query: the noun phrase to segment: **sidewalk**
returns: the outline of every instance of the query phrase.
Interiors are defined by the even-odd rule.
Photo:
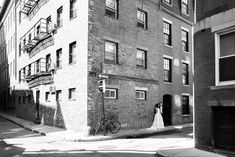
[[[133,130],[125,131],[121,131],[117,134],[113,135],[114,134],[109,134],[105,136],[89,136],[87,137],[79,135],[72,131],[68,131],[60,128],[48,126],[46,125],[38,125],[33,122],[19,118],[0,112],[0,117],[4,118],[16,124],[17,124],[26,129],[40,134],[42,135],[56,138],[57,140],[61,140],[73,142],[97,141],[116,139],[124,138],[141,137],[146,137],[151,135],[155,135],[164,133],[174,131],[181,129],[185,127],[192,127],[192,124],[189,124],[174,126],[165,127],[164,129],[156,131],[148,128],[144,129]],[[158,150],[155,155],[157,157],[225,157],[225,156],[201,150],[194,148],[178,148],[176,149],[172,149]]]
[[[192,127],[192,124],[187,124],[175,126],[168,126],[163,129],[159,130],[153,130],[149,128],[135,130],[121,131],[119,133],[115,134],[107,134],[106,136],[102,135],[96,136],[82,136],[73,131],[63,129],[55,127],[44,125],[40,125],[36,124],[33,122],[19,118],[0,112],[0,117],[2,117],[16,124],[17,124],[26,129],[40,134],[46,136],[50,136],[55,137],[61,140],[77,142],[80,141],[98,141],[114,139],[123,138],[145,137],[152,135],[155,135],[167,132],[175,131],[184,127]]]

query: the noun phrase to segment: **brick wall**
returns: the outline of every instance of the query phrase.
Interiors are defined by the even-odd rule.
[[[156,102],[160,101],[159,96],[158,82],[159,76],[161,70],[158,65],[162,63],[160,55],[159,48],[156,44],[160,42],[158,38],[160,30],[158,28],[159,24],[158,17],[157,19],[159,9],[155,2],[145,1],[143,7],[144,10],[148,12],[148,29],[144,30],[136,27],[136,17],[137,7],[139,6],[139,2],[135,0],[125,1],[119,1],[119,19],[113,19],[105,16],[104,8],[105,4],[105,0],[90,0],[89,23],[89,57],[88,66],[90,73],[100,73],[100,63],[103,63],[103,72],[112,75],[108,82],[108,86],[116,86],[118,89],[118,100],[109,100],[105,99],[105,107],[107,114],[110,113],[117,116],[122,125],[123,129],[139,128],[150,127],[153,116],[153,107]],[[97,116],[100,111],[101,97],[97,89],[97,78],[90,75],[89,79],[88,88],[89,99],[88,100],[88,107],[90,110],[88,115],[91,127],[97,121],[93,121]],[[104,42],[107,39],[118,41],[118,64],[104,64]],[[147,50],[147,69],[144,69],[136,67],[136,48],[142,48]],[[143,101],[135,99],[135,87],[144,87],[148,89],[147,94],[147,100]]]
[[[211,147],[212,143],[211,144],[212,138],[212,112],[211,107],[208,106],[208,99],[210,90],[210,86],[214,86],[215,84],[215,54],[214,35],[215,34],[211,33],[211,29],[206,29],[195,33],[194,37],[195,49],[194,63],[195,69],[195,79],[194,77],[195,85],[195,133],[196,147]]]
[[[234,8],[235,4],[235,1],[227,0],[205,0],[197,0],[196,3],[197,9],[196,13],[197,12],[196,16],[197,16],[196,20],[199,21],[205,18],[227,10]]]

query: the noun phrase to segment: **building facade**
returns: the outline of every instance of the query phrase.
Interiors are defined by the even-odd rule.
[[[0,108],[3,110],[11,110],[14,108],[13,105],[13,96],[11,96],[12,92],[15,88],[16,83],[16,49],[15,44],[16,46],[15,38],[16,38],[15,17],[15,2],[13,1],[5,1],[1,11],[2,13],[0,19],[1,17],[0,28],[0,59],[0,92],[1,104]]]
[[[234,11],[235,3],[227,0],[221,1],[217,1],[207,0],[209,1],[197,0],[197,22],[195,26],[195,33],[194,37],[195,49],[195,61],[194,59],[195,67],[195,135],[196,147],[206,149],[228,151],[235,152],[235,145],[234,141],[235,135],[234,131],[235,127],[234,119],[235,119],[234,113],[235,109],[234,84],[235,77],[233,72],[234,66],[234,32],[235,28],[234,17]]]
[[[15,7],[17,31],[17,84],[14,94],[16,98],[13,113],[21,117],[48,125],[52,125],[82,132],[92,131],[104,109],[107,118],[116,118],[121,124],[123,130],[143,128],[150,127],[153,121],[154,105],[159,102],[163,101],[163,116],[165,125],[174,125],[192,122],[193,116],[193,83],[192,59],[193,51],[192,46],[193,40],[194,0],[183,0],[179,2],[168,0],[159,1],[139,0],[124,1],[120,0],[98,0],[80,1],[74,0],[66,1],[44,0],[37,1],[27,0],[17,2]],[[103,99],[98,89],[99,73],[108,76],[105,80],[106,89]]]

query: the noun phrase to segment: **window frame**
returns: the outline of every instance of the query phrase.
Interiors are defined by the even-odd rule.
[[[184,85],[188,86],[189,84],[189,63],[185,61],[182,61],[182,81],[183,85]],[[186,65],[186,71],[184,71],[184,65]],[[184,79],[185,77],[185,81]]]
[[[182,111],[181,112],[182,116],[186,116],[190,115],[190,95],[188,94],[184,94],[183,92],[182,97]],[[184,101],[185,103],[184,98],[187,98],[187,102],[185,105]],[[187,109],[183,108],[185,107],[186,104]],[[184,112],[186,109],[187,112],[186,113]]]
[[[114,41],[106,40],[104,42],[104,59],[105,63],[109,63],[118,64],[118,43]],[[108,43],[113,45],[111,46],[115,46],[114,47],[115,52],[113,53],[108,52],[106,49],[106,44]],[[108,55],[108,54],[114,56],[114,60],[110,60],[105,57]]]
[[[138,100],[147,100],[147,90],[143,90],[137,89],[135,91],[135,99]],[[143,97],[139,97],[138,99],[137,95],[137,92],[141,93],[145,96]],[[140,94],[139,94],[140,96],[142,95]]]
[[[63,21],[62,17],[63,11],[63,6],[61,6],[61,7],[57,9],[57,28],[59,28],[63,26]]]
[[[69,63],[70,65],[76,63],[76,56],[77,42],[75,41],[69,44]]]
[[[189,1],[187,0],[181,0],[181,13],[187,15],[189,15]]]
[[[56,101],[62,101],[62,97],[61,99],[62,94],[62,90],[56,90]]]
[[[147,30],[148,26],[147,24],[148,22],[147,23],[148,19],[148,15],[146,11],[142,9],[138,8],[137,9],[137,16],[136,14],[137,18],[137,28],[141,28],[142,29]],[[142,21],[142,20],[138,18],[138,14],[139,12],[143,14],[144,14],[144,21]],[[142,25],[144,26],[142,28],[141,24]],[[140,23],[141,25],[139,25]]]
[[[50,92],[45,92],[45,102],[50,102],[49,98]]]
[[[235,78],[234,80],[226,81],[220,81],[220,72],[219,59],[221,58],[220,56],[220,36],[225,35],[231,33],[235,33],[235,29],[234,27],[232,28],[225,29],[215,32],[214,37],[215,35],[215,64],[216,62],[215,66],[216,70],[215,71],[216,74],[214,75],[216,76],[215,79],[215,84],[216,86],[233,85],[235,84]],[[235,56],[235,52],[233,55],[223,56],[222,58],[226,58],[233,57]]]
[[[182,47],[183,52],[189,52],[189,30],[185,28],[181,27],[181,33]],[[183,33],[184,31],[186,34],[186,40],[184,40]],[[186,46],[186,51],[184,48],[184,42]]]
[[[76,18],[77,16],[77,7],[76,9],[75,5],[77,1],[78,0],[70,0],[70,8],[69,12],[70,16],[69,14],[70,20]]]
[[[68,91],[68,98],[71,102],[71,100],[76,100],[76,95],[75,97],[76,94],[76,88],[69,88]],[[71,93],[74,92],[74,95]],[[72,97],[73,95],[74,97]]]
[[[164,82],[167,83],[172,83],[172,62],[173,58],[165,56],[163,58],[163,69],[164,73],[163,78],[164,76]],[[166,77],[165,72],[169,73],[168,74],[167,76],[169,76],[167,78],[169,79],[165,79]],[[169,61],[169,65],[166,65],[166,64],[165,60]],[[170,68],[168,69],[166,69],[166,66]]]
[[[109,99],[118,99],[118,89],[114,88],[106,88],[104,95],[104,98]],[[107,90],[108,91],[116,93],[114,95],[114,97],[111,97],[111,92],[108,98],[106,95]]]
[[[172,21],[168,20],[165,18],[163,18],[163,41],[164,45],[172,47]],[[168,27],[165,26],[168,25]],[[167,37],[169,38],[166,38]]]
[[[107,0],[105,2],[105,16],[115,19],[118,19],[119,17],[119,1],[117,0],[110,0],[113,1],[115,2],[115,6],[116,7],[112,8],[108,6],[107,5]],[[107,11],[109,11],[113,12],[114,15],[110,16],[112,15],[108,14],[107,15]]]
[[[147,69],[147,51],[143,49],[137,48],[136,53],[136,66],[139,67],[146,69]],[[143,58],[141,60],[143,63],[142,65],[138,64],[138,61],[140,61],[139,57],[138,59],[138,52],[142,52],[142,56]]]
[[[58,69],[62,68],[62,48],[58,49],[56,51],[56,68]]]
[[[172,6],[172,0],[161,0],[166,4]],[[169,2],[168,3],[168,1],[169,1]]]
[[[51,67],[51,54],[50,53],[46,55],[46,72],[50,72],[49,71]]]

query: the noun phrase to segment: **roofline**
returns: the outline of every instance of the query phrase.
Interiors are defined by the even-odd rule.
[[[4,15],[6,11],[8,6],[9,6],[11,0],[4,0],[2,8],[0,12],[0,22],[1,22]]]

